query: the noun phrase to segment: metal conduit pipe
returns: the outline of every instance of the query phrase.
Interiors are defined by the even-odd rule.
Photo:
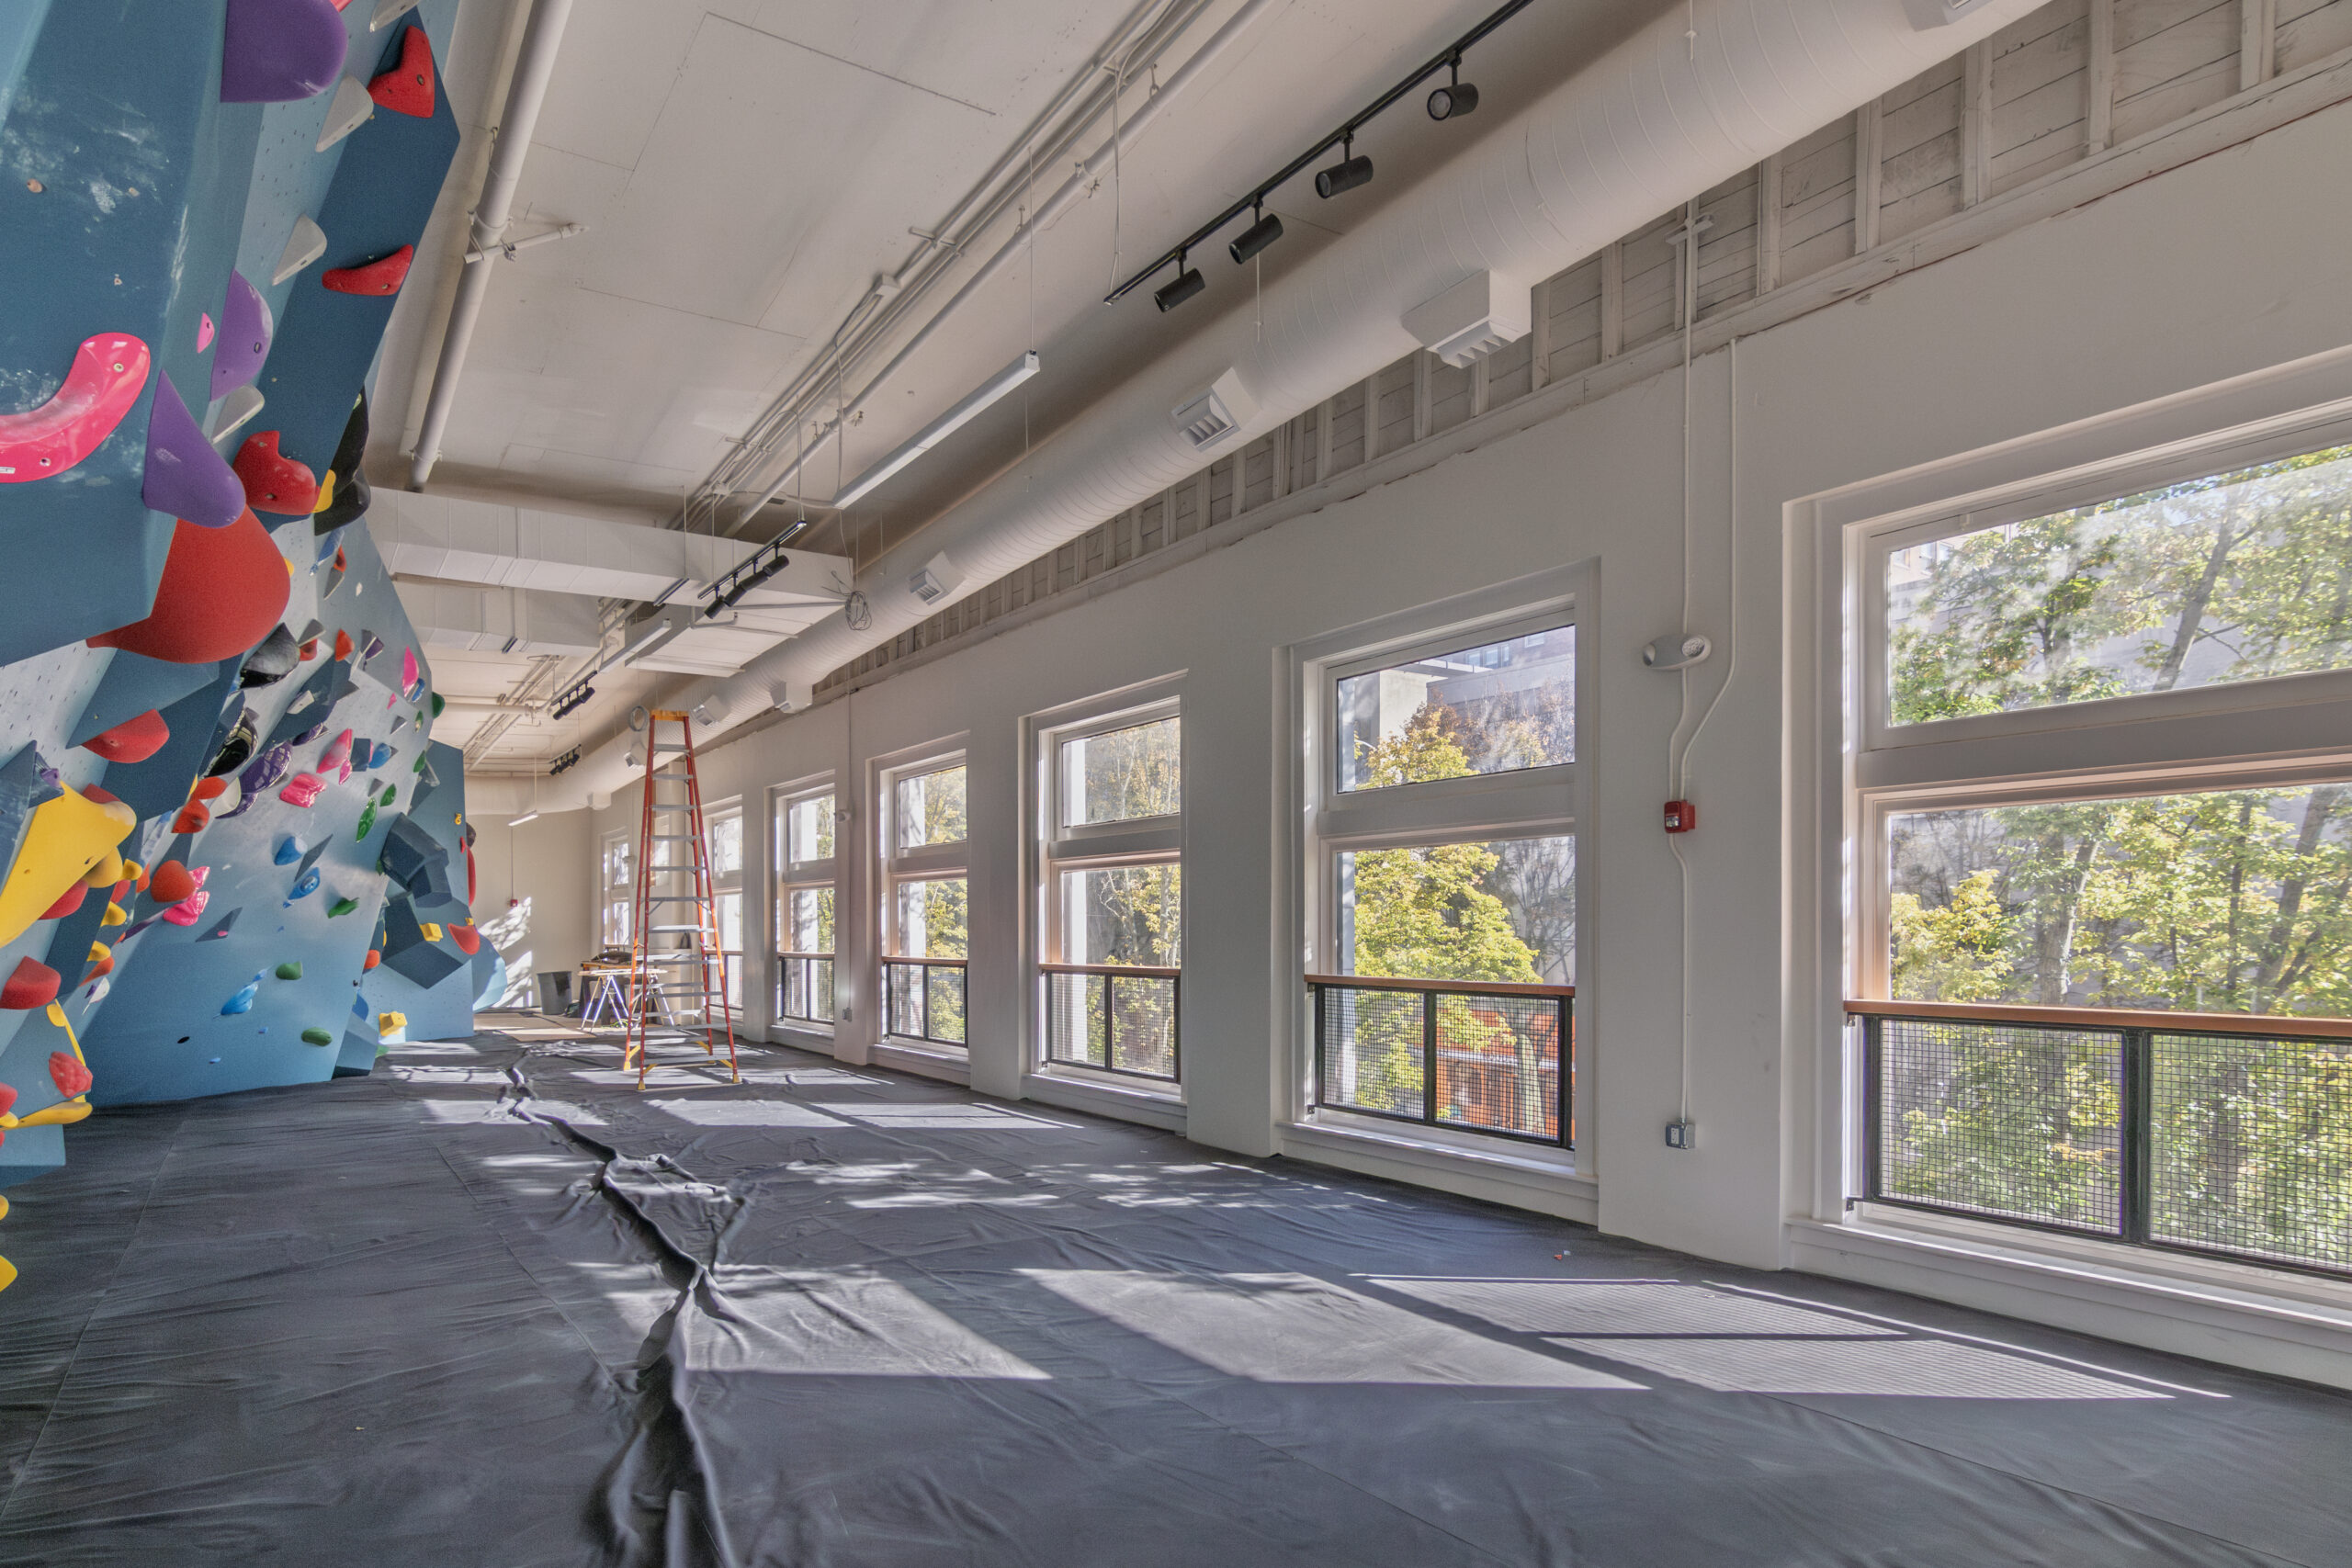
[[[573,0],[535,0],[511,77],[484,182],[471,218],[469,249],[481,258],[463,266],[440,348],[431,390],[412,459],[409,489],[423,491],[438,457],[473,333],[485,301],[524,164],[551,76]]]
[[[944,607],[910,592],[908,580],[928,558],[945,552],[970,592],[1069,541],[1419,346],[1401,317],[1480,269],[1529,288],[2037,8],[2035,0],[1703,0],[1690,10],[1679,5],[1510,118],[1262,296],[1262,343],[1250,311],[1234,311],[1094,404],[1014,468],[977,491],[859,574],[872,618],[861,631],[837,617],[771,649],[731,678],[692,683],[670,702],[709,708],[708,739],[773,706],[775,692],[807,685]],[[1170,412],[1230,369],[1238,371],[1259,410],[1237,433],[1201,451],[1175,426]],[[567,808],[630,781],[620,737],[566,773],[547,809]]]
[[[1290,0],[1250,0],[1220,27],[1119,130],[1078,167],[1078,171],[1044,201],[1020,230],[994,253],[865,384],[842,405],[827,433],[837,435],[843,423],[923,346],[949,319],[1029,246],[1034,231],[1055,220],[1085,193],[1091,182],[1177,98],[1267,11]],[[817,454],[812,449],[799,454],[740,516],[753,517],[783,491]]]

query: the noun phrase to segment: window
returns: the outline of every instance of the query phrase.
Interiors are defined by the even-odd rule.
[[[831,786],[779,797],[775,809],[775,844],[776,896],[774,929],[777,934],[776,1016],[789,1020],[830,1025],[835,1018],[834,992],[837,878],[835,795]]]
[[[602,942],[607,948],[626,948],[631,943],[633,909],[632,844],[626,830],[606,834],[602,840],[600,859],[600,880],[602,916]]]
[[[1577,922],[1577,678],[1574,611],[1565,606],[1407,638],[1401,645],[1307,663],[1306,700],[1320,717],[1319,789],[1310,791],[1309,1100],[1317,1115],[1364,1116],[1558,1145],[1571,1144]]]
[[[1858,848],[1847,1012],[1860,1022],[1861,1124],[1851,1129],[1859,1196],[1872,1201],[2292,1267],[2352,1271],[2352,717],[2342,699],[2352,658],[2352,447],[2304,440],[2306,450],[2241,450],[2111,468],[2049,492],[1900,525],[1858,525],[1859,723],[1847,819]]]
[[[883,793],[888,816],[882,903],[884,1032],[889,1036],[960,1048],[966,1045],[966,973],[968,955],[967,835],[965,769],[961,760],[935,761],[885,774]]]
[[[715,809],[707,819],[712,890],[729,1009],[741,1010],[743,955],[743,816],[740,804]]]
[[[1180,1077],[1179,1032],[1182,949],[1182,728],[1174,703],[1162,703],[1040,731],[1040,761],[1044,797],[1042,983],[1043,1054],[1048,1068],[1077,1068],[1172,1083]]]

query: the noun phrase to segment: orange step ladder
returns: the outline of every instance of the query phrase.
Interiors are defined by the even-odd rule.
[[[644,745],[645,770],[632,928],[628,1016],[623,1069],[635,1066],[642,1090],[650,1069],[650,1025],[657,1009],[673,1030],[699,1032],[706,1051],[715,1063],[718,1033],[723,1028],[732,1079],[740,1082],[726,954],[721,943],[689,714],[674,710],[652,710],[648,716]],[[680,734],[665,764],[660,730],[665,725],[675,725]],[[686,857],[660,853],[658,846],[690,845]],[[683,786],[683,798],[662,798],[661,785]],[[692,1026],[680,1023],[680,1014],[692,1014]]]

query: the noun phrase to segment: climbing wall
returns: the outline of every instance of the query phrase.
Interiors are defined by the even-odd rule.
[[[379,344],[459,144],[437,57],[459,0],[189,0],[135,7],[16,0],[0,10],[0,1187],[54,1168],[91,1108],[311,1081],[372,1067],[383,1011],[466,1032],[480,947],[469,922],[461,768],[429,735],[441,699],[366,527],[367,391]]]

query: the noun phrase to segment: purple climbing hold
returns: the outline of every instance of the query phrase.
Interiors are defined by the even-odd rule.
[[[348,44],[347,29],[333,0],[228,0],[220,95],[224,102],[289,102],[312,97],[331,87],[340,76]]]
[[[210,372],[210,396],[215,400],[255,381],[266,358],[274,333],[274,322],[266,301],[243,275],[232,268],[226,291],[218,343]]]
[[[168,375],[159,375],[148,430],[141,497],[148,508],[206,528],[222,528],[237,521],[246,506],[243,485],[237,475],[203,434]]]
[[[241,774],[240,784],[245,797],[250,798],[283,779],[289,771],[293,747],[291,743],[282,741],[264,750]]]

